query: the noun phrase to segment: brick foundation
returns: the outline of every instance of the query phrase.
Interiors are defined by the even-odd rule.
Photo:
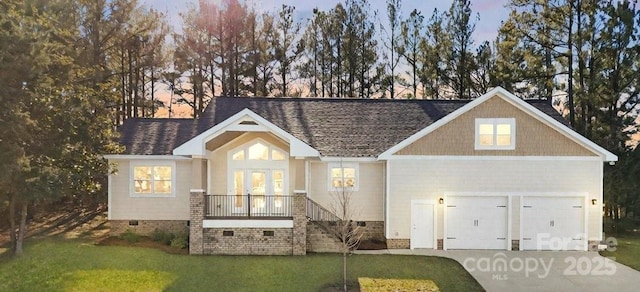
[[[387,239],[387,245],[388,249],[409,249],[410,247],[410,239]]]
[[[360,227],[363,231],[362,241],[363,240],[376,240],[383,241],[385,240],[384,231],[384,221],[357,221],[360,222],[364,222],[365,226],[360,226]]]
[[[205,228],[203,232],[203,237],[204,241],[203,248],[203,254],[209,254],[242,255],[290,255],[294,254],[293,241],[293,228]]]
[[[110,236],[118,236],[129,230],[141,235],[149,235],[156,229],[176,234],[188,234],[189,232],[188,220],[109,220],[110,228]]]
[[[437,239],[437,249],[439,250],[443,250],[443,239]]]
[[[598,251],[598,246],[600,242],[601,241],[594,240],[589,240],[588,243],[588,251]]]

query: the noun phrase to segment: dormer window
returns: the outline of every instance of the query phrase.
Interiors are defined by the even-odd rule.
[[[475,122],[475,150],[515,150],[515,118],[478,118]]]

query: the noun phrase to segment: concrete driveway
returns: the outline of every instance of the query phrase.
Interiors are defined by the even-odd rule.
[[[413,255],[436,256],[451,258],[457,261],[488,291],[560,291],[564,292],[579,291],[613,291],[617,292],[630,291],[640,291],[640,272],[607,258],[601,257],[597,252],[531,251],[506,251],[462,250],[448,251],[424,249],[414,250],[393,250],[362,252],[363,253],[383,253]]]

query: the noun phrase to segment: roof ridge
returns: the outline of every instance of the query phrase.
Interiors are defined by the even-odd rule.
[[[349,97],[345,98],[335,97],[275,97],[253,96],[240,96],[236,97],[226,96],[216,96],[211,99],[239,99],[244,100],[248,99],[261,100],[284,101],[351,101],[374,102],[452,102],[456,103],[463,102],[469,102],[474,99],[397,99],[375,98],[363,98]]]

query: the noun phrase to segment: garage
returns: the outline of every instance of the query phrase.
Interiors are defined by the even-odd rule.
[[[496,249],[503,250],[509,248],[508,241],[508,218],[509,214],[508,209],[509,201],[507,196],[448,196],[445,200],[445,232],[444,249]]]
[[[543,196],[527,196],[522,198],[521,226],[522,230],[522,239],[520,245],[522,250],[587,250],[587,244],[585,224],[586,220],[584,196],[563,197]]]

